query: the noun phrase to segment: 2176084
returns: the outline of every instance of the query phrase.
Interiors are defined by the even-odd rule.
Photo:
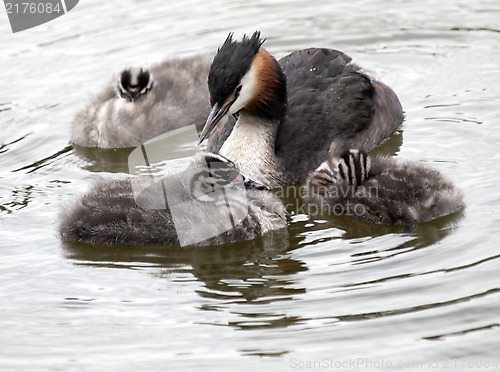
[[[16,13],[29,14],[43,14],[60,13],[64,11],[58,2],[55,6],[51,3],[36,3],[32,2],[14,3],[9,3],[5,3],[6,10],[8,14]]]

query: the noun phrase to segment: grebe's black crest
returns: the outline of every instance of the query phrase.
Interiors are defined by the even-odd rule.
[[[264,41],[260,39],[260,32],[256,31],[251,37],[245,35],[241,41],[234,41],[230,33],[226,40],[215,56],[210,69],[208,80],[208,85],[212,110],[200,135],[200,143],[212,132],[219,121],[227,114],[235,114],[244,109],[249,113],[257,115],[273,121],[281,121],[286,114],[287,106],[287,95],[286,78],[277,61],[261,47]]]
[[[256,30],[251,37],[244,36],[242,41],[233,41],[233,33],[229,34],[224,43],[219,49],[212,63],[208,78],[208,82],[210,94],[210,102],[212,106],[216,103],[223,104],[226,99],[238,86],[242,78],[248,71],[256,54],[265,40],[260,40],[260,32]]]

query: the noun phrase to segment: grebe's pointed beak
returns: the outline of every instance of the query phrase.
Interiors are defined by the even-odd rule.
[[[229,109],[233,102],[229,102],[231,103],[221,106],[217,103],[215,103],[209,115],[202,131],[199,138],[198,145],[200,145],[210,134],[214,129],[216,125],[227,113]]]

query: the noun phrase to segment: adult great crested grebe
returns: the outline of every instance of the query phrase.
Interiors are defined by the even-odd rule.
[[[135,147],[159,135],[186,125],[203,123],[210,111],[208,100],[208,91],[206,82],[211,62],[207,57],[196,56],[192,57],[168,60],[148,69],[137,67],[125,69],[99,94],[73,117],[70,142],[75,145],[88,148],[126,148]]]
[[[88,193],[62,209],[60,217],[59,231],[63,240],[112,245],[122,244],[145,245],[214,245],[254,239],[266,233],[286,227],[285,209],[280,200],[263,185],[243,177],[230,161],[218,155],[207,153],[199,153],[194,157],[186,171],[156,178],[139,178],[101,181],[93,186]]]
[[[427,221],[450,214],[464,208],[462,193],[437,171],[414,162],[404,162],[398,163],[395,159],[380,157],[370,157],[364,152],[356,150],[351,150],[338,157],[332,156],[310,175],[306,183],[304,199],[318,210],[339,214],[345,214],[368,222],[382,224],[411,224]]]
[[[368,151],[378,145],[399,127],[404,117],[401,105],[396,95],[388,86],[367,76],[346,54],[333,49],[313,48],[295,51],[277,62],[262,46],[260,32],[256,32],[250,37],[244,36],[242,41],[233,41],[231,33],[215,56],[210,68],[208,83],[212,109],[200,137],[200,143],[208,137],[208,151],[216,151],[233,161],[242,173],[273,188],[304,182],[310,172],[315,169],[325,160],[328,153],[338,154],[350,148],[357,148]],[[238,119],[219,122],[227,114],[234,114]]]

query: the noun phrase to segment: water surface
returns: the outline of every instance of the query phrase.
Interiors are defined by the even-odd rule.
[[[0,24],[0,130],[0,216],[1,246],[0,367],[1,371],[138,370],[299,370],[352,368],[385,369],[417,368],[479,370],[494,370],[500,342],[499,230],[500,136],[500,5],[496,0],[470,1],[301,1],[104,1],[88,0],[54,22],[12,35],[6,16]],[[122,154],[82,153],[68,146],[70,122],[75,112],[121,68],[136,64],[151,64],[169,57],[203,54],[213,55],[230,30],[238,36],[261,29],[268,50],[278,57],[307,46],[327,46],[345,51],[369,72],[391,86],[398,93],[406,113],[405,125],[379,152],[429,164],[450,178],[464,192],[467,208],[463,213],[420,225],[411,232],[398,227],[371,226],[348,219],[292,214],[287,238],[277,241],[260,240],[224,247],[187,249],[104,247],[62,243],[56,233],[59,205],[84,192],[95,177],[118,177],[125,171]]]

